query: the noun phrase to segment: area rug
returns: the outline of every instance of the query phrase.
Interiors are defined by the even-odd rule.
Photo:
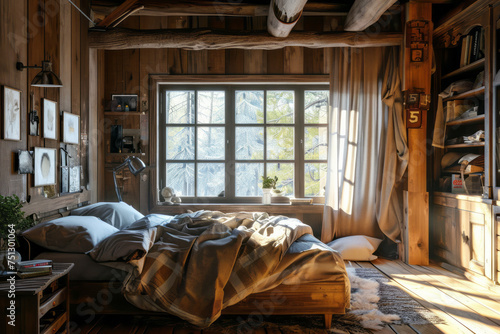
[[[370,334],[388,324],[411,325],[418,325],[444,323],[443,320],[417,302],[405,292],[396,286],[387,283],[391,281],[375,268],[348,268],[348,273],[351,284],[351,309],[344,315],[334,315],[330,332],[338,334]],[[259,328],[274,329],[279,333],[325,333],[323,320],[323,316],[268,316],[264,315],[256,316],[234,316],[223,315],[206,332],[224,334],[235,333],[242,334],[259,332]],[[165,326],[175,326],[175,328],[193,328],[189,324],[175,317],[136,317],[134,321],[145,322],[150,326],[158,327]]]

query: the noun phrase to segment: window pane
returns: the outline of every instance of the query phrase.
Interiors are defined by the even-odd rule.
[[[166,129],[167,153],[166,151],[167,159],[172,160],[190,160],[194,159],[194,127],[167,127]]]
[[[199,91],[198,94],[198,118],[196,122],[206,124],[223,124],[225,121],[225,91]]]
[[[195,109],[194,96],[194,91],[167,91],[166,94],[166,124],[174,124],[178,123],[183,124],[194,124],[194,113]]]
[[[305,160],[327,160],[327,132],[328,132],[326,127],[305,127],[304,131],[305,147],[304,145],[305,153]]]
[[[324,196],[326,181],[327,163],[306,163],[305,166],[305,196]]]
[[[327,124],[328,102],[329,92],[323,90],[321,91],[306,91],[305,94],[304,108],[305,124]]]
[[[285,196],[294,196],[294,163],[267,163],[267,176],[273,177],[276,176],[278,177],[276,188],[284,191]]]
[[[290,160],[294,159],[294,127],[267,127],[267,159],[286,160]]]
[[[237,124],[260,124],[264,122],[264,91],[236,91],[235,96],[235,111],[236,115],[235,119]]]
[[[294,91],[268,91],[266,103],[267,107],[267,123],[275,123],[294,124]]]
[[[225,128],[221,127],[197,127],[198,140],[197,138],[198,144],[197,158],[204,160],[224,160],[225,154]]]
[[[262,196],[262,181],[261,176],[264,175],[264,163],[235,163],[235,172],[236,176],[235,183],[235,192],[237,197],[241,197]]]
[[[171,187],[174,191],[177,196],[187,196],[189,197],[194,196],[194,163],[166,163],[166,182],[167,186]]]
[[[236,159],[241,160],[249,160],[258,159],[262,160],[264,157],[264,127],[236,127],[235,131],[236,135],[236,144],[235,148],[236,152]]]
[[[198,163],[197,180],[197,196],[208,197],[215,197],[223,195],[219,197],[224,197],[222,192],[224,191],[225,187],[225,167],[224,163]]]

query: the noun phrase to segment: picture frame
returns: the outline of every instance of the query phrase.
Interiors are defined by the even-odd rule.
[[[57,107],[57,102],[44,98],[43,99],[43,137],[47,139],[52,139],[57,140],[57,114],[58,116]]]
[[[19,150],[17,155],[18,159],[17,165],[18,173],[19,174],[33,174],[33,151],[21,150]]]
[[[67,112],[63,112],[63,133],[62,131],[63,142],[69,144],[79,144],[80,130],[80,116]]]
[[[57,149],[52,148],[34,147],[34,187],[42,186],[55,185],[56,183],[57,157]]]
[[[111,107],[111,111],[128,112],[137,112],[138,110],[138,95],[112,95]]]
[[[17,141],[21,141],[21,91],[7,86],[3,86],[3,139],[8,140]]]

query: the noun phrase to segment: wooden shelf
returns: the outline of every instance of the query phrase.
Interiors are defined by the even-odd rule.
[[[143,112],[128,112],[110,111],[106,111],[103,113],[107,116],[125,116],[140,115],[144,115],[147,113]]]
[[[483,115],[478,115],[478,116],[466,119],[455,120],[447,122],[446,124],[447,126],[460,125],[471,124],[484,122],[485,118],[485,117],[484,113]]]
[[[453,96],[443,99],[443,102],[454,100],[457,100],[464,99],[484,94],[485,91],[485,87],[483,86],[478,88],[477,88],[463,93],[455,96]]]
[[[112,156],[144,156],[147,154],[143,152],[141,153],[106,153]]]
[[[443,75],[441,79],[445,79],[459,75],[468,72],[481,69],[483,68],[484,69],[485,58],[482,58],[472,63],[462,67],[458,69],[444,75]]]
[[[449,145],[445,145],[445,149],[454,148],[458,148],[475,147],[483,147],[485,146],[485,142],[480,142],[482,143],[468,144],[459,144]]]

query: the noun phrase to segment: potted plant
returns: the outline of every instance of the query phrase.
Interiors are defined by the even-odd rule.
[[[274,178],[267,176],[262,176],[263,183],[262,181],[263,196],[262,203],[265,204],[271,204],[271,192],[275,187],[278,180],[278,176],[274,176]]]
[[[24,212],[22,210],[22,205],[17,195],[5,196],[0,195],[0,268],[4,266],[4,259],[9,255],[9,260],[13,259],[19,261],[20,257],[19,253],[15,251],[17,233],[26,229],[34,225],[32,219],[24,216]],[[10,257],[15,254],[14,258]]]

